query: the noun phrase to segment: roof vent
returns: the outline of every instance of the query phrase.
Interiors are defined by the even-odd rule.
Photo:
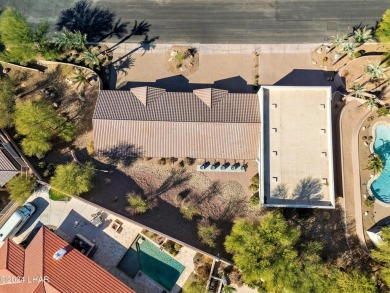
[[[54,256],[53,254],[53,258],[56,260],[59,260],[63,258],[66,253],[67,252],[65,248],[62,248],[55,252]]]
[[[146,87],[141,87],[131,88],[130,91],[136,98],[138,98],[143,105],[146,106],[157,99],[159,96],[166,92],[166,90],[164,89],[152,87],[144,86]]]
[[[193,91],[194,96],[195,95],[204,103],[210,108],[217,103],[222,99],[227,96],[228,92],[229,91],[211,88],[205,88],[203,89],[198,89]]]

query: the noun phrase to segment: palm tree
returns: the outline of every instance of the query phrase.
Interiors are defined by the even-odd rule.
[[[370,98],[374,98],[375,96],[367,91],[364,85],[356,84],[354,84],[350,92],[350,95],[357,98],[363,99]]]
[[[364,68],[364,72],[370,76],[370,81],[376,80],[381,78],[385,76],[385,71],[389,69],[384,67],[383,67],[379,64],[381,63],[377,63],[369,62]]]
[[[237,291],[238,290],[230,285],[225,285],[223,288],[222,293],[233,293]]]
[[[95,47],[91,49],[86,49],[81,55],[82,60],[84,61],[85,65],[91,68],[92,69],[96,68],[95,67],[99,69],[100,64],[102,60],[97,57],[100,55],[100,51]]]
[[[73,48],[80,50],[84,49],[87,42],[87,35],[82,33],[79,31],[74,31],[76,32],[72,33],[72,42]]]
[[[384,161],[382,157],[376,154],[371,154],[370,157],[370,159],[367,165],[367,168],[374,171],[374,174],[378,173],[382,171],[384,167]]]
[[[60,49],[69,50],[73,48],[72,32],[65,28],[66,29],[64,29],[56,35],[56,39],[55,42],[56,46]]]
[[[358,47],[356,43],[352,40],[350,39],[346,41],[342,44],[342,49],[340,50],[350,57],[352,57],[356,48]]]
[[[336,34],[335,36],[331,36],[331,41],[334,47],[337,47],[345,43],[345,41],[347,37],[347,35]]]
[[[76,70],[74,75],[72,79],[73,79],[73,82],[77,85],[77,89],[82,85],[88,84],[89,86],[90,84],[88,75],[89,74],[85,72],[80,70]]]
[[[365,98],[366,102],[365,103],[366,106],[370,109],[374,108],[377,104],[376,99],[373,97],[369,97]]]
[[[352,37],[356,43],[360,44],[361,45],[365,43],[373,41],[372,32],[372,30],[371,29],[367,29],[366,25],[365,27],[356,29],[353,33]]]

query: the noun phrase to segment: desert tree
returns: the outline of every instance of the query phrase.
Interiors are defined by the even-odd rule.
[[[68,194],[77,196],[83,193],[89,191],[93,187],[92,180],[95,173],[95,170],[91,162],[89,162],[84,165],[79,165],[74,162],[62,165],[58,165],[55,170],[54,175],[50,180],[50,184],[55,188],[59,190]]]

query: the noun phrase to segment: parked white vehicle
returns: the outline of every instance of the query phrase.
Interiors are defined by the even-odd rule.
[[[0,242],[4,242],[7,238],[13,237],[21,228],[24,224],[36,210],[36,206],[32,203],[27,203],[17,209],[5,223],[0,229]]]

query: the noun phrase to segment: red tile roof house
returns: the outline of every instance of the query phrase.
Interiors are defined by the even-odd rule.
[[[3,245],[0,249],[0,293],[13,293],[66,292],[76,293],[95,292],[135,293],[131,289],[77,250],[72,248],[68,243],[43,226],[40,229],[26,249],[22,248],[9,239]],[[54,254],[63,247],[67,251],[63,257],[57,260],[53,258]]]

